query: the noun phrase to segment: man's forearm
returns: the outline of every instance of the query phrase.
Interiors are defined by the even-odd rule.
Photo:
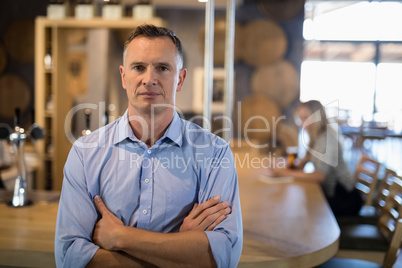
[[[123,252],[114,251],[110,251],[102,249],[98,249],[97,251],[91,260],[86,266],[86,268],[91,268],[106,267],[110,268],[115,267],[124,267],[143,268],[147,267],[148,268],[152,268],[157,267],[145,262],[137,259]]]
[[[209,242],[208,238],[204,232],[200,230],[193,230],[191,227],[195,222],[196,228],[199,224],[195,221],[188,219],[190,230],[176,233],[162,233],[150,231],[129,226],[124,226],[122,221],[109,211],[99,196],[95,196],[94,200],[96,206],[102,217],[94,227],[93,242],[104,249],[112,251],[122,251],[137,259],[150,263],[159,267],[177,267],[184,266],[188,267],[192,266],[201,267],[215,267],[216,265]],[[196,213],[201,207],[201,215],[216,214],[216,207],[212,211],[203,209],[204,203],[191,212]],[[218,208],[217,211],[223,211]],[[223,215],[228,214],[225,211]],[[196,218],[200,217],[192,215]],[[211,207],[206,205],[207,208]],[[211,222],[212,224],[216,219]]]
[[[208,239],[205,233],[201,231],[190,231],[175,233],[159,233],[125,226],[122,231],[118,236],[116,245],[118,250],[121,250],[134,257],[153,264],[159,267],[216,267],[215,261],[210,248]]]

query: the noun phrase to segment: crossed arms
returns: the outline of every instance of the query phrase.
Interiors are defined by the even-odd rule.
[[[130,169],[130,161],[119,161],[119,157],[110,157],[109,151],[113,153],[121,151],[101,147],[91,150],[82,149],[74,146],[70,152],[66,165],[58,213],[55,236],[55,256],[57,267],[82,267],[96,265],[100,262],[102,267],[113,266],[127,267],[168,266],[176,265],[190,266],[189,262],[196,262],[196,266],[214,266],[214,261],[218,267],[235,267],[240,257],[242,245],[242,224],[236,172],[234,168],[199,169],[200,176],[207,179],[201,181],[198,188],[196,179],[178,179],[171,175],[168,180],[160,180],[154,187],[154,197],[152,201],[152,213],[140,207],[139,196],[135,194],[140,192],[140,183],[133,183],[139,176],[138,169]],[[93,203],[96,195],[102,196],[102,201]],[[223,202],[209,198],[220,195]],[[120,176],[119,184],[113,183],[113,179]],[[167,189],[166,181],[175,186]],[[94,154],[101,159],[93,161]],[[224,155],[229,157],[232,152],[228,151]],[[101,148],[107,152],[98,153]],[[230,212],[224,212],[230,205]],[[104,166],[98,164],[105,160]],[[200,205],[192,205],[197,201]]]
[[[229,202],[225,202],[219,203],[220,197],[213,198],[199,205],[195,204],[192,210],[184,220],[179,233],[158,233],[132,227],[126,226],[115,216],[108,210],[99,196],[95,196],[94,201],[96,207],[102,217],[97,223],[94,230],[93,242],[100,247],[86,267],[112,266],[151,267],[154,265],[160,267],[178,267],[182,266],[215,267],[216,263],[212,254],[207,237],[203,231],[212,231],[219,223],[223,221],[230,212]]]

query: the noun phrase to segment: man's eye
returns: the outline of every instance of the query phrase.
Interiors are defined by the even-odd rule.
[[[134,66],[133,69],[137,71],[143,71],[144,69],[144,67],[142,66]]]
[[[169,69],[167,67],[163,66],[161,66],[160,69],[162,71],[166,71]]]

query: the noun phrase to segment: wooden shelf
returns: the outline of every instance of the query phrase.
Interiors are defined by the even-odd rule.
[[[44,158],[45,161],[52,161],[53,159],[53,155],[51,154],[46,154]]]
[[[53,116],[53,111],[49,110],[45,110],[45,116],[49,118],[52,118]]]
[[[117,29],[133,29],[138,26],[147,23],[161,26],[165,25],[164,21],[160,18],[154,18],[150,20],[137,20],[130,18],[125,18],[118,20],[109,20],[98,17],[90,20],[79,20],[72,17],[60,20],[52,19],[45,17],[37,17],[35,23],[35,119],[37,124],[45,128],[47,132],[44,140],[38,141],[38,152],[45,156],[37,172],[37,178],[35,188],[40,190],[48,188],[51,185],[52,190],[60,190],[63,178],[63,168],[72,144],[67,138],[64,127],[64,123],[66,116],[73,106],[74,102],[73,97],[66,86],[68,69],[67,62],[68,54],[68,38],[71,33],[70,29],[92,29],[96,28]],[[44,59],[46,52],[49,48],[52,53],[52,68],[45,68]],[[52,110],[45,108],[50,94],[52,94]],[[51,155],[46,151],[50,141],[52,146],[52,151]]]
[[[80,20],[73,17],[69,17],[64,19],[49,19],[45,17],[38,17],[36,21],[41,24],[45,27],[52,27],[75,28],[92,28],[125,29],[123,28],[131,29],[143,24],[147,23],[148,24],[161,25],[165,25],[164,21],[160,18],[155,17],[155,18],[148,20],[138,20],[130,18],[123,18],[118,20],[106,19],[99,17],[94,18],[89,20]]]

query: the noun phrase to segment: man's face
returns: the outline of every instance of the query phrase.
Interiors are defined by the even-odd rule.
[[[175,103],[175,94],[181,90],[186,74],[186,69],[180,69],[178,52],[176,47],[168,37],[150,39],[143,37],[139,37],[132,40],[128,46],[124,66],[120,66],[120,70],[122,81],[122,86],[126,91],[129,103],[129,115],[136,114],[150,114],[153,110],[156,114],[173,108]],[[152,105],[162,105],[157,107]]]

